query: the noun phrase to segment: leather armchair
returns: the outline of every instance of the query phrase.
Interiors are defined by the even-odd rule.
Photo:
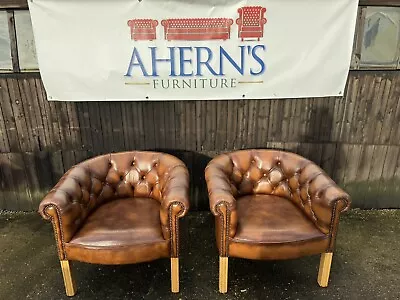
[[[67,295],[72,297],[75,293],[75,286],[72,279],[69,261],[78,261],[99,264],[130,264],[149,261],[165,257],[171,257],[171,292],[179,292],[179,226],[178,219],[185,215],[189,207],[188,195],[189,181],[188,170],[182,161],[168,154],[152,152],[124,152],[99,156],[83,162],[71,168],[45,197],[40,204],[39,211],[43,218],[52,222]]]
[[[209,163],[205,172],[211,209],[216,221],[216,237],[220,258],[220,269],[219,288],[221,293],[227,292],[228,257],[271,260],[298,258],[302,256],[322,253],[321,258],[318,279],[320,286],[327,287],[331,262],[337,232],[340,213],[349,209],[350,203],[349,195],[340,189],[327,174],[312,162],[298,155],[288,152],[269,150],[244,150],[218,156]]]

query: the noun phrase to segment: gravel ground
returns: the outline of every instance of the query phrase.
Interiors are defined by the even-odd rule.
[[[316,283],[319,255],[294,260],[280,261],[255,261],[230,258],[229,263],[229,289],[227,295],[219,295],[218,290],[218,257],[214,239],[214,218],[209,212],[192,212],[181,221],[181,292],[175,295],[170,293],[169,259],[165,259],[143,264],[119,266],[109,266],[74,263],[73,270],[77,285],[78,291],[74,299],[317,299],[400,299],[400,234],[400,210],[353,210],[342,217],[336,252],[333,258],[330,284],[328,288],[320,288]],[[45,222],[35,213],[16,213],[0,212],[0,299],[69,299],[65,295],[61,272],[56,252],[51,225]]]

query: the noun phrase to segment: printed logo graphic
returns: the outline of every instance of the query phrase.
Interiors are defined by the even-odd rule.
[[[128,26],[130,26],[131,30],[131,39],[136,41],[139,40],[154,40],[157,38],[156,33],[156,28],[158,24],[158,20],[146,19],[133,19],[128,21]]]
[[[265,11],[266,13],[266,8],[259,6],[250,6],[246,7],[238,8],[239,18],[235,21],[239,28],[238,31],[238,35],[242,41],[246,38],[257,38],[258,42],[263,36],[264,30],[264,25],[268,21],[264,17]]]
[[[187,19],[172,19],[162,20],[161,24],[164,28],[164,38],[169,41],[172,40],[207,40],[220,39],[225,40],[230,39],[230,34],[231,26],[233,23],[233,19],[223,18],[189,18]]]
[[[238,33],[237,37],[241,42],[231,36],[232,25],[235,21],[231,18],[177,18],[163,19],[161,23],[163,30],[163,42],[143,43],[135,43],[125,77],[130,79],[125,85],[137,85],[148,86],[154,89],[216,89],[235,88],[239,85],[254,84],[263,84],[259,76],[263,75],[267,67],[265,60],[266,44],[257,42],[264,37],[264,26],[267,21],[264,16],[267,8],[259,6],[245,6],[238,9],[238,17],[236,21]],[[157,28],[159,20],[150,19],[133,19],[128,21],[131,33],[131,39],[135,41],[157,41]],[[206,40],[215,40],[230,41],[225,43],[195,43]],[[170,41],[179,41],[174,44]]]
[[[166,19],[161,21],[161,24],[164,28],[164,39],[168,41],[177,40],[195,41],[206,40],[225,40],[230,39],[231,29],[234,20],[227,18],[179,18],[177,19]],[[235,20],[238,27],[238,37],[242,40],[255,38],[259,41],[263,37],[264,31],[264,25],[268,22],[264,15],[267,8],[259,6],[246,6],[238,9],[239,17]],[[136,41],[143,40],[151,41],[157,39],[157,31],[158,21],[151,19],[133,19],[128,21],[128,25],[131,29],[131,39]]]

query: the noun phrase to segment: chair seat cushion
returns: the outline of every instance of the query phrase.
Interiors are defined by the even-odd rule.
[[[74,236],[70,242],[65,245],[68,259],[95,263],[112,264],[133,263],[153,260],[162,257],[168,257],[169,253],[169,244],[163,237],[161,228],[160,217],[160,204],[157,200],[150,198],[126,198],[113,200],[100,206],[87,218],[84,224]]]
[[[294,203],[285,198],[271,195],[249,195],[237,199],[237,203],[238,225],[235,237],[230,240],[229,252],[231,256],[243,257],[254,259],[269,259],[292,258],[308,254],[320,253],[328,244],[328,236],[321,232]]]

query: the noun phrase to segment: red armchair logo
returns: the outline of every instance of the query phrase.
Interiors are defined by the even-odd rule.
[[[264,25],[267,21],[264,15],[266,11],[266,8],[259,6],[248,6],[246,7],[238,8],[239,18],[235,21],[238,26],[238,36],[242,41],[246,38],[257,38],[258,42],[263,36],[264,30]]]
[[[128,25],[131,29],[131,39],[136,41],[139,40],[155,40],[156,38],[156,28],[158,24],[158,20],[146,19],[133,19],[128,21]]]

